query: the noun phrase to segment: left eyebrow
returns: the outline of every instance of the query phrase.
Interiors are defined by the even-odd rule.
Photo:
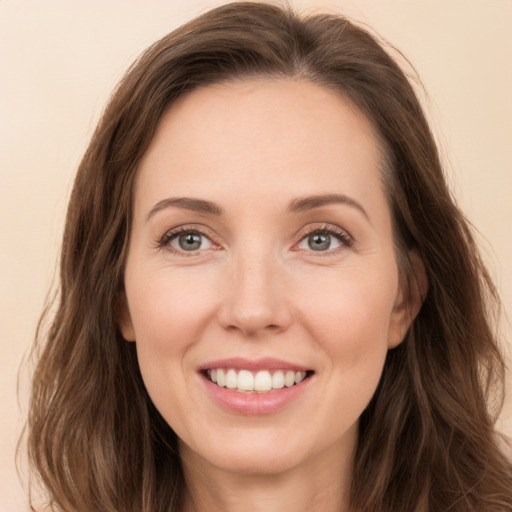
[[[371,224],[368,214],[362,205],[357,201],[347,196],[340,194],[323,194],[319,195],[314,195],[296,199],[290,202],[287,211],[291,213],[297,213],[332,204],[344,204],[352,207],[358,210],[367,220]]]

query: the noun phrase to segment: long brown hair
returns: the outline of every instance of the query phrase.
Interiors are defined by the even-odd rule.
[[[324,15],[299,16],[290,9],[258,3],[235,3],[211,10],[171,33],[149,48],[128,71],[109,102],[80,165],[68,209],[60,265],[60,291],[48,329],[39,329],[28,429],[28,445],[31,464],[54,509],[72,512],[149,512],[180,511],[183,499],[184,483],[175,435],[153,406],[141,380],[134,345],[123,341],[116,323],[116,299],[123,288],[123,270],[131,221],[133,188],[138,165],[164,113],[180,95],[210,84],[254,76],[294,77],[309,80],[344,95],[373,122],[385,151],[383,182],[393,214],[398,261],[402,272],[412,283],[407,251],[413,248],[423,260],[429,283],[429,293],[403,344],[389,351],[378,390],[361,418],[351,496],[353,509],[364,512],[512,511],[512,468],[498,448],[489,398],[499,396],[505,371],[494,330],[498,295],[478,255],[471,230],[447,189],[437,148],[417,98],[404,72],[382,47],[377,38],[342,16]]]

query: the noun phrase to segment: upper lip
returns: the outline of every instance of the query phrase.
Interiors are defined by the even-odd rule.
[[[251,360],[239,357],[235,357],[212,361],[200,366],[199,371],[203,371],[221,368],[231,368],[240,370],[244,369],[252,371],[265,370],[282,370],[305,371],[309,371],[312,369],[301,365],[280,359],[269,357],[260,358]]]

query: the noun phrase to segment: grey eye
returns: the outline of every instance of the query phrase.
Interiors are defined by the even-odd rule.
[[[195,251],[202,249],[206,249],[211,247],[211,243],[209,239],[205,236],[199,233],[195,232],[186,232],[178,235],[170,241],[170,246],[176,249],[188,252]]]
[[[308,247],[312,250],[316,251],[320,251],[329,250],[331,243],[331,236],[327,234],[314,233],[308,236]]]
[[[337,235],[333,234],[318,232],[312,232],[303,238],[300,242],[298,246],[301,250],[302,249],[310,250],[318,252],[332,250],[340,247],[343,243]]]

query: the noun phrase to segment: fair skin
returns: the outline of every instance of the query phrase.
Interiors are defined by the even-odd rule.
[[[402,341],[417,306],[404,303],[394,251],[390,211],[381,182],[379,145],[369,122],[343,98],[311,82],[288,79],[254,79],[201,88],[179,99],[164,117],[140,166],[136,190],[132,231],[125,271],[126,309],[120,321],[124,339],[135,342],[141,371],[147,390],[159,411],[178,436],[187,486],[186,512],[216,510],[229,512],[346,511],[359,418],[377,387],[387,351]],[[239,376],[233,390],[212,381],[212,370],[229,371],[238,377],[243,369],[254,380],[298,370],[298,383],[258,390],[244,389]]]

